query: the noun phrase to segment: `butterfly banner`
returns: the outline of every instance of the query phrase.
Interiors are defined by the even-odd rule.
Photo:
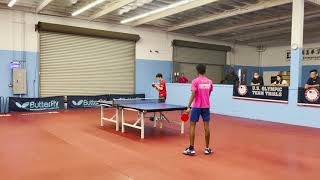
[[[64,96],[54,96],[54,97],[34,98],[27,98],[13,97],[9,97],[9,111],[12,112],[29,112],[48,111],[60,110],[64,109]]]
[[[233,97],[234,99],[247,100],[257,101],[268,102],[282,103],[287,104],[288,102],[288,87],[270,86],[251,86],[242,85],[238,86],[234,86],[233,93]]]
[[[88,96],[67,96],[67,105],[68,109],[90,108],[91,108],[99,106],[98,105],[98,101],[106,101],[116,99],[130,99],[141,98],[145,98],[145,94],[108,94],[106,95]]]
[[[88,108],[97,107],[98,105],[98,101],[101,101],[99,100],[105,101],[109,100],[109,95],[98,95],[96,96],[67,96],[67,108],[70,109]]]
[[[299,106],[305,106],[316,107],[320,107],[320,88],[311,88],[307,89],[303,88],[299,88],[298,103]]]

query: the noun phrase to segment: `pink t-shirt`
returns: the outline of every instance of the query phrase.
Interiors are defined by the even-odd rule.
[[[199,76],[199,77],[193,80],[191,90],[194,91],[195,91],[195,95],[192,107],[195,108],[210,108],[210,95],[213,89],[213,85],[211,80],[204,76]]]

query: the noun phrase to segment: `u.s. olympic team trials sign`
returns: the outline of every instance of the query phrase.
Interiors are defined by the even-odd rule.
[[[247,100],[260,101],[269,102],[284,103],[288,103],[288,87],[267,86],[251,86],[241,85],[239,86],[234,86],[233,94],[233,98],[236,99]]]

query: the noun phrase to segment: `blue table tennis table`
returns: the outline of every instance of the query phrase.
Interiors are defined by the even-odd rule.
[[[179,111],[181,112],[187,109],[187,107],[183,106],[169,104],[162,102],[158,99],[115,99],[111,101],[98,101],[101,108],[101,118],[100,125],[103,126],[105,121],[111,122],[116,124],[116,131],[119,131],[119,127],[120,123],[119,113],[121,112],[121,129],[123,134],[125,131],[125,127],[129,127],[141,130],[141,139],[144,139],[145,121],[147,112],[154,115],[153,117],[155,117],[153,121],[155,128],[157,125],[157,121],[161,122],[160,123],[160,128],[164,127],[163,126],[163,122],[165,121],[169,123],[174,123],[180,125],[181,129],[181,134],[185,133],[184,132],[184,122],[180,120],[180,117],[177,117],[178,121],[171,121],[165,116],[164,112],[173,111]],[[133,124],[128,122],[125,117],[124,114],[125,111],[130,111],[137,112],[137,117]],[[106,117],[104,112],[104,108],[115,108],[115,113],[110,117]],[[158,117],[154,116],[157,112],[161,115]]]

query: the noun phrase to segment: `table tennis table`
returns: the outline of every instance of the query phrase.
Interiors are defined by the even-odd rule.
[[[116,124],[116,131],[119,131],[120,121],[119,114],[121,111],[121,129],[123,134],[125,131],[125,127],[129,127],[141,130],[141,139],[144,139],[145,124],[146,114],[149,113],[153,113],[154,117],[157,112],[161,115],[153,120],[154,127],[158,126],[157,125],[157,121],[161,122],[160,123],[160,128],[164,127],[163,126],[163,122],[165,121],[169,123],[174,123],[180,125],[181,134],[185,133],[184,132],[184,122],[180,120],[178,121],[171,121],[165,116],[164,112],[173,111],[180,111],[182,114],[182,111],[187,109],[187,107],[183,106],[169,104],[162,102],[158,99],[115,99],[111,101],[100,101],[98,102],[101,108],[101,120],[100,125],[103,126],[105,121],[111,122]],[[135,119],[133,124],[126,121],[124,114],[125,111],[130,111],[137,112],[137,118]],[[115,108],[115,113],[110,117],[106,117],[104,111],[105,108]]]

